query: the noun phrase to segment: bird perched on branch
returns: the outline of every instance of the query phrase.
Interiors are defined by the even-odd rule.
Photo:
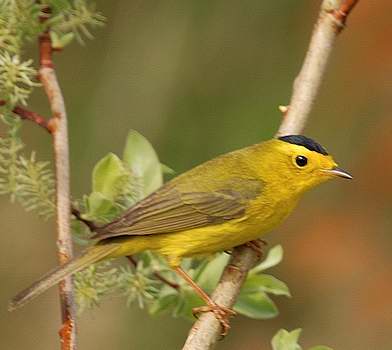
[[[39,280],[13,298],[8,307],[12,310],[22,306],[41,293],[66,277],[100,260],[132,255],[148,249],[164,256],[170,266],[194,288],[207,305],[198,311],[212,311],[222,325],[224,334],[228,328],[228,318],[234,312],[215,303],[191,278],[180,266],[182,258],[209,254],[230,249],[236,246],[255,240],[281,223],[293,210],[302,194],[315,186],[335,177],[351,179],[351,175],[339,167],[323,147],[311,139],[301,135],[290,135],[267,141],[219,156],[196,167],[173,179],[129,209],[114,221],[96,229],[95,243],[78,257],[48,273]]]

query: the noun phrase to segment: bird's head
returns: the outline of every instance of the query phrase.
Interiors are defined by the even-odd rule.
[[[352,175],[339,167],[332,157],[322,146],[310,138],[300,135],[287,135],[271,141],[271,147],[274,147],[275,160],[269,160],[278,167],[280,179],[288,184],[290,188],[296,192],[303,192],[321,183],[333,178],[339,177],[347,179],[352,179]]]

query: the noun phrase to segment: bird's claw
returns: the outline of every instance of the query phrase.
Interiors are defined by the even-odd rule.
[[[237,313],[233,310],[229,308],[221,306],[217,304],[209,304],[199,307],[193,308],[192,311],[193,315],[197,318],[199,313],[209,312],[213,312],[213,313],[216,318],[220,323],[222,328],[222,332],[221,334],[223,338],[228,332],[230,328],[229,319],[231,317],[235,316],[236,314]]]

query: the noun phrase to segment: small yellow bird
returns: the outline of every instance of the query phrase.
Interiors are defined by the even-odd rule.
[[[190,170],[168,182],[156,191],[126,211],[123,215],[112,222],[97,229],[94,238],[98,241],[78,257],[50,272],[11,300],[9,308],[13,310],[23,305],[64,278],[100,260],[132,255],[145,250],[151,250],[164,256],[171,267],[189,283],[207,304],[203,311],[212,311],[222,324],[224,330],[228,327],[227,319],[232,312],[214,303],[180,266],[182,258],[213,253],[226,250],[256,239],[274,228],[284,220],[294,208],[302,194],[313,187],[336,176],[353,179],[349,173],[339,168],[333,159],[322,146],[311,139],[301,135],[289,135],[264,142],[222,155]]]

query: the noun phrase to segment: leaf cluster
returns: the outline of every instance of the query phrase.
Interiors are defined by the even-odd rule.
[[[86,0],[76,0],[72,1],[62,0],[51,0],[47,2],[47,6],[51,8],[52,14],[46,24],[50,29],[50,33],[54,48],[62,48],[69,44],[75,37],[79,43],[84,43],[83,37],[90,39],[94,38],[89,29],[101,26],[105,23],[105,17],[95,9],[95,4]]]
[[[28,98],[34,86],[40,85],[34,81],[37,74],[36,70],[32,66],[32,60],[21,61],[19,55],[10,55],[10,53],[5,50],[2,54],[0,50],[0,77],[1,99],[7,102],[10,109],[19,102],[25,105]]]
[[[93,3],[88,0],[50,0],[46,1],[24,0],[1,0],[0,5],[0,99],[6,101],[10,111],[18,103],[25,104],[34,87],[38,85],[36,81],[37,72],[33,67],[31,59],[24,60],[22,57],[27,44],[38,39],[39,35],[48,31],[52,41],[52,47],[56,49],[62,49],[76,38],[79,42],[83,44],[83,37],[92,38],[90,29],[104,24],[104,17],[95,10]]]
[[[0,3],[0,52],[6,52],[19,55],[22,51],[23,46],[25,43],[35,39],[44,28],[42,24],[39,20],[42,8],[37,1],[31,0],[2,0]]]
[[[273,350],[304,350],[298,343],[298,341],[302,331],[301,329],[296,329],[290,332],[284,329],[281,329],[276,333],[271,342]],[[315,346],[308,349],[309,350],[333,350],[329,347],[325,346]]]
[[[55,207],[54,202],[54,177],[49,162],[42,161],[38,161],[34,152],[27,158],[22,153],[24,146],[20,138],[19,133],[21,121],[11,116],[3,116],[3,121],[9,126],[6,137],[0,138],[0,194],[9,195],[12,202],[17,201],[28,211],[36,210],[41,217],[47,218],[53,215]]]

